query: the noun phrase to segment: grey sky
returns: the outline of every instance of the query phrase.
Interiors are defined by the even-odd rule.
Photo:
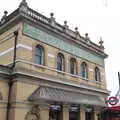
[[[94,42],[98,44],[100,36],[101,38],[102,36],[104,43],[105,47],[105,51],[109,56],[110,57],[106,59],[106,75],[108,83],[108,89],[111,91],[114,96],[118,89],[118,80],[117,73],[120,69],[120,58],[119,54],[120,48],[120,21],[120,13],[119,15],[120,7],[120,0],[27,0],[29,7],[30,7],[35,10],[48,17],[51,12],[53,12],[57,22],[58,22],[63,25],[64,20],[67,20],[68,22],[69,27],[74,30],[75,27],[77,26],[79,29],[80,34],[84,36],[84,35],[87,31],[89,34],[90,39]],[[3,11],[6,10],[10,13],[18,7],[21,0],[5,0],[3,1],[1,0],[0,5],[0,18],[3,14]]]

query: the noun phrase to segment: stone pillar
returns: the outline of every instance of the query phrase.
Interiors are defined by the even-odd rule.
[[[67,55],[65,58],[65,72],[68,72],[69,74],[69,59]]]
[[[94,107],[93,114],[93,120],[98,120],[98,115],[100,111],[100,109],[96,107]]]
[[[79,59],[77,59],[77,74],[80,75],[81,73],[80,74],[81,70],[80,72],[80,66],[81,62],[80,64]]]
[[[69,120],[69,106],[67,105],[63,105],[62,112],[62,120]]]
[[[81,104],[80,109],[80,118],[79,116],[80,120],[85,120],[85,106],[82,106]]]
[[[40,120],[49,120],[49,110],[50,104],[44,103],[40,105],[39,104],[40,112]]]

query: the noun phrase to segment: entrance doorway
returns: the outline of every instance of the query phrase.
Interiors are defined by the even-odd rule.
[[[50,106],[50,110],[49,114],[50,120],[60,120],[60,114],[61,106],[57,105],[52,105]]]
[[[91,106],[90,108],[86,108],[85,111],[85,120],[93,120],[93,108]]]
[[[77,106],[71,106],[69,110],[69,120],[79,120],[79,107]]]

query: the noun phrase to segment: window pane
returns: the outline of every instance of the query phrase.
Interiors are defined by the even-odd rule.
[[[81,76],[84,78],[88,78],[88,76],[87,73],[88,75],[87,67],[86,63],[82,63],[81,66]]]
[[[42,48],[37,46],[35,52],[35,63],[37,64],[41,64],[42,62]]]
[[[95,70],[95,80],[97,81],[101,81],[100,75],[100,71],[99,68],[96,67]]]
[[[58,55],[57,60],[57,69],[61,71],[63,70],[63,63],[64,65],[63,60],[63,56],[62,55]]]

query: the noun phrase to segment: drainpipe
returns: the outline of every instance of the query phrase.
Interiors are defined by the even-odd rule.
[[[13,80],[13,78],[12,74],[15,67],[16,61],[16,57],[17,43],[18,35],[18,31],[15,31],[14,34],[15,38],[14,45],[14,50],[13,63],[11,67],[10,68],[10,75],[11,75],[10,79],[8,83],[9,88],[8,95],[8,100],[7,107],[6,120],[9,120],[10,116],[10,109],[11,105],[10,101],[11,99],[11,95],[13,83],[12,78]]]

